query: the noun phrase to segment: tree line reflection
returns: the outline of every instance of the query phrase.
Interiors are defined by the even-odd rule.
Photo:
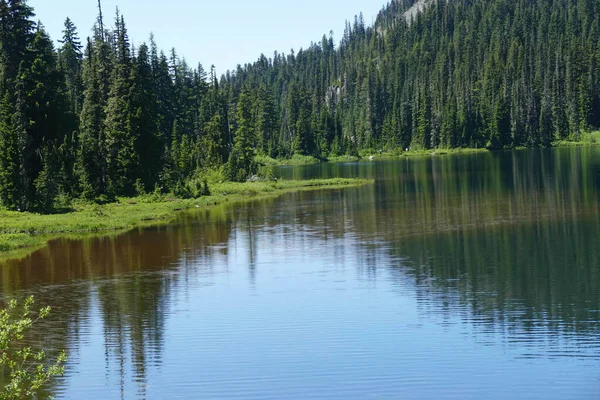
[[[130,377],[143,398],[148,382],[148,367],[162,365],[165,325],[178,296],[184,296],[190,281],[228,271],[232,248],[244,248],[249,283],[255,286],[261,263],[262,243],[272,243],[283,249],[293,246],[311,252],[315,241],[333,241],[336,260],[352,259],[362,279],[377,280],[384,270],[396,281],[413,280],[426,308],[436,298],[441,309],[450,314],[468,311],[463,319],[481,318],[509,330],[536,330],[541,325],[558,335],[597,330],[600,306],[600,254],[597,244],[600,234],[600,215],[598,207],[598,149],[587,149],[541,150],[428,158],[378,163],[328,165],[283,170],[288,177],[341,176],[375,177],[375,184],[358,188],[291,193],[281,197],[181,214],[175,223],[102,238],[60,239],[21,260],[8,261],[1,268],[0,284],[3,299],[34,293],[38,304],[50,304],[54,308],[50,319],[28,339],[35,343],[50,343],[54,349],[69,348],[72,363],[69,368],[75,369],[84,339],[97,317],[102,323],[105,353],[104,370],[119,371],[122,392]],[[65,382],[58,382],[51,392],[59,394]],[[236,241],[244,241],[244,246],[235,246]]]

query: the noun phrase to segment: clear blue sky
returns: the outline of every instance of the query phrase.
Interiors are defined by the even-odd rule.
[[[192,65],[202,62],[207,70],[214,63],[219,74],[240,64],[255,61],[262,52],[270,58],[274,51],[289,53],[290,49],[306,48],[313,41],[318,41],[332,29],[337,43],[343,34],[345,20],[353,20],[355,14],[363,12],[366,24],[370,24],[386,0],[308,0],[296,1],[264,0],[253,1],[243,0],[102,0],[105,19],[112,26],[117,5],[125,18],[132,44],[138,44],[148,39],[150,32],[154,33],[158,47],[166,51],[173,47]],[[28,4],[35,8],[36,19],[40,19],[54,40],[60,37],[65,17],[70,17],[76,25],[83,40],[90,35],[97,13],[97,0],[29,0]]]

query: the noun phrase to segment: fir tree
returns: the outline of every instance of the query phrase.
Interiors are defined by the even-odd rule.
[[[90,200],[107,193],[107,182],[106,149],[104,133],[104,125],[105,115],[104,108],[105,100],[102,92],[101,77],[99,69],[99,61],[92,41],[88,38],[88,43],[83,71],[84,93],[84,98],[81,115],[78,160],[78,170],[80,178],[82,195]]]
[[[113,73],[112,83],[106,108],[105,132],[107,163],[107,177],[110,192],[116,194],[132,194],[138,170],[138,161],[135,149],[135,139],[128,123],[129,115],[131,114],[129,97],[131,89],[130,73],[132,63],[128,38],[124,20],[117,10],[116,25],[116,52]]]
[[[129,95],[129,111],[127,128],[134,142],[134,149],[139,161],[136,176],[140,177],[146,190],[152,190],[158,179],[158,175],[162,168],[161,162],[162,146],[159,133],[158,109],[157,99],[147,45],[143,43],[138,50],[137,56],[133,64],[131,74],[131,87]]]
[[[67,18],[64,23],[65,27],[63,31],[63,38],[59,42],[63,45],[59,50],[59,63],[61,70],[64,75],[66,84],[70,109],[73,114],[78,116],[80,113],[83,99],[82,76],[82,63],[83,59],[82,46],[75,26],[71,20]]]
[[[243,181],[255,173],[257,167],[254,160],[255,152],[254,145],[256,141],[255,130],[252,121],[252,101],[249,88],[245,87],[241,92],[238,99],[236,117],[236,121],[238,127],[235,134],[234,145],[228,161],[228,174],[230,179],[234,181]]]

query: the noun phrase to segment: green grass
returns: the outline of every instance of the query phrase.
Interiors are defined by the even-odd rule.
[[[570,147],[577,146],[600,145],[600,131],[595,131],[593,132],[585,132],[581,133],[580,137],[576,139],[570,140],[557,140],[552,143],[552,147]]]
[[[378,152],[370,153],[364,153],[363,158],[368,158],[372,155],[375,160],[380,159],[385,159],[401,157],[416,157],[455,154],[460,154],[481,153],[490,151],[484,148],[455,148],[445,149],[441,148],[433,149],[413,150],[405,151],[401,148],[397,148],[389,151],[385,151],[379,154]]]
[[[402,156],[407,157],[424,156],[454,154],[459,153],[463,154],[483,152],[489,151],[483,147],[478,149],[472,148],[434,149],[403,151],[405,149],[397,148],[392,150],[381,152],[372,149],[362,150],[358,156],[343,155],[339,156],[331,156],[325,159],[321,159],[311,156],[295,155],[291,158],[281,159],[276,159],[266,156],[256,156],[255,159],[258,164],[267,167],[287,165],[298,165],[313,164],[321,162],[353,162],[363,160],[368,160],[371,155],[376,159],[380,159],[393,158]]]
[[[353,162],[358,161],[362,158],[358,156],[343,155],[341,156],[333,156],[328,158],[327,161],[330,162]]]
[[[75,203],[71,212],[60,214],[41,214],[0,210],[0,258],[13,257],[16,253],[20,257],[46,244],[48,240],[60,237],[76,237],[82,234],[104,234],[111,232],[128,230],[137,227],[171,221],[177,212],[182,210],[207,207],[224,203],[258,197],[279,195],[287,191],[302,190],[310,190],[320,188],[338,188],[362,185],[371,181],[359,179],[335,179],[292,181],[234,183],[230,182],[216,183],[210,186],[211,195],[194,199],[185,200],[172,197],[152,194],[133,198],[120,198],[117,202],[103,205],[82,203]]]
[[[292,158],[276,159],[272,158],[268,156],[256,156],[255,160],[259,165],[266,166],[296,165],[314,164],[323,161],[315,157],[296,154],[291,157]]]
[[[407,152],[403,152],[401,155],[406,157],[421,156],[439,155],[456,154],[463,154],[484,153],[490,151],[485,148],[459,148],[441,149],[437,149],[417,150],[411,150]]]

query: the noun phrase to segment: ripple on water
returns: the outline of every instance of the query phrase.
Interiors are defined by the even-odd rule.
[[[399,399],[508,399],[600,399],[600,297],[598,180],[589,170],[600,158],[600,150],[574,149],[554,152],[534,151],[376,163],[364,170],[324,164],[300,173],[340,175],[375,174],[376,184],[346,190],[307,192],[186,216],[182,224],[141,230],[113,238],[57,241],[26,259],[4,266],[0,278],[3,297],[33,293],[41,304],[52,304],[54,313],[29,340],[70,351],[66,373],[52,389],[57,398],[114,399]],[[551,179],[536,176],[542,170],[561,171]]]

